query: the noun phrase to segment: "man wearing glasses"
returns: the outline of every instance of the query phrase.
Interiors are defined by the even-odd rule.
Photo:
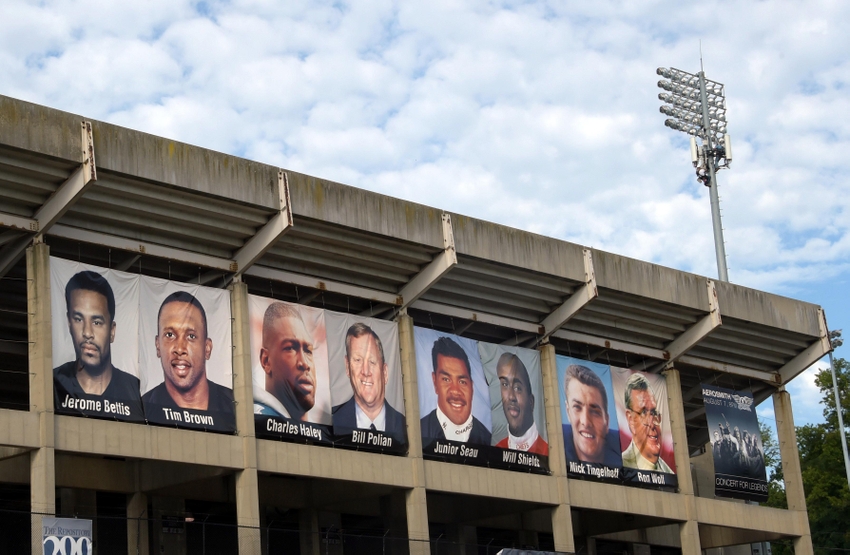
[[[655,398],[645,377],[640,374],[633,374],[626,383],[625,392],[625,402],[627,422],[632,435],[632,441],[628,447],[622,454],[623,467],[668,473],[674,472],[660,456],[662,446],[661,427],[661,414],[658,410]]]

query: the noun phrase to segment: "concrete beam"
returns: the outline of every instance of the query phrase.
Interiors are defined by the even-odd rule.
[[[293,219],[287,175],[284,171],[280,170],[278,176],[279,210],[266,224],[239,249],[234,256],[234,262],[237,268],[236,276],[240,276],[271,248],[293,225]]]
[[[5,213],[0,213],[0,227],[5,227],[27,232],[38,232],[39,228],[39,223],[37,219],[24,217]]]
[[[401,308],[406,308],[418,299],[453,267],[457,265],[457,257],[450,215],[445,212],[442,216],[442,223],[444,250],[440,253],[402,288],[399,293],[402,298]]]
[[[543,329],[540,324],[470,310],[428,301],[418,300],[410,306],[415,309],[472,321],[485,323],[507,328],[528,332],[538,335],[542,335]]]
[[[778,370],[778,373],[781,377],[783,385],[801,373],[832,350],[831,344],[828,337],[828,331],[824,312],[822,308],[818,308],[818,317],[820,335],[819,340],[811,345]]]
[[[716,371],[739,375],[765,382],[773,386],[777,386],[783,383],[781,376],[777,373],[763,371],[705,359],[689,355],[681,355],[677,361],[681,364],[685,364]]]
[[[245,271],[244,275],[273,280],[330,292],[398,306],[402,304],[401,296],[395,294],[337,282],[330,281],[267,267],[255,265]]]
[[[585,306],[598,296],[595,273],[593,266],[592,253],[590,249],[583,249],[583,254],[585,274],[585,283],[560,306],[546,317],[542,323],[545,331],[542,337],[538,340],[538,344],[545,343],[549,336],[560,328]]]
[[[655,372],[672,367],[674,362],[696,345],[718,327],[722,325],[722,320],[714,280],[707,279],[706,286],[708,299],[709,313],[667,345],[665,349],[669,356],[668,360],[651,368],[650,372]]]
[[[106,234],[69,227],[57,223],[50,231],[48,235],[95,244],[136,253],[185,262],[205,267],[217,269],[226,272],[236,272],[233,261],[229,259],[210,256],[190,251],[148,243],[141,243],[135,240],[112,236]]]

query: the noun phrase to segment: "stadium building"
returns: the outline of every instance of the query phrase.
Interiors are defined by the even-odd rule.
[[[614,553],[696,555],[721,549],[748,554],[755,543],[789,539],[798,555],[812,553],[788,383],[830,350],[824,311],[818,306],[428,207],[0,96],[0,489],[0,551],[42,553],[44,520],[54,516],[92,520],[95,553],[412,553],[496,553],[502,546],[595,555]],[[709,427],[711,403],[728,391],[743,412],[764,401],[774,405],[788,510],[758,506],[758,495],[731,489],[763,487],[715,468],[714,430],[742,451],[759,430],[742,439],[734,422]],[[279,387],[303,395],[286,401],[275,383],[274,351],[266,343],[271,325],[301,323],[313,337],[295,345],[314,360],[312,383]],[[600,427],[586,434],[573,416],[565,379],[571,367],[585,367],[602,377]],[[187,337],[202,341],[197,359],[166,361],[166,339],[183,334],[166,327],[164,314],[176,307],[204,319]],[[372,419],[375,443],[358,442],[363,411],[358,403],[354,431],[340,432],[345,394],[353,411],[361,387],[380,393],[386,412]],[[377,332],[377,377],[356,378],[351,332],[361,320]],[[106,301],[108,295],[71,287],[71,275],[107,281],[117,300],[90,325],[77,297]],[[611,437],[617,462],[583,462],[581,441]],[[109,396],[103,388],[119,381],[137,388],[132,400]],[[502,361],[521,361],[519,385],[505,384]],[[204,388],[202,404],[184,405],[196,386]],[[449,379],[441,377],[445,361],[463,362]],[[450,378],[468,393],[440,393]],[[62,371],[78,393],[59,390]],[[507,400],[527,386],[526,405]],[[638,407],[634,395],[650,395],[653,406]],[[642,440],[657,445],[655,455],[644,455]],[[392,437],[391,419],[407,423]],[[437,344],[452,343],[455,352],[438,352]]]

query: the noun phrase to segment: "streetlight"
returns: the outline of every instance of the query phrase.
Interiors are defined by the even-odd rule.
[[[726,131],[726,102],[723,84],[706,79],[703,70],[696,75],[673,68],[657,68],[657,74],[669,80],[660,80],[657,85],[667,92],[659,93],[659,99],[666,103],[660,107],[660,112],[671,117],[664,122],[666,126],[690,135],[690,150],[698,181],[709,187],[716,256],[720,281],[728,281],[728,277],[716,177],[716,170],[728,168],[732,159],[730,138]],[[697,146],[696,137],[701,138],[701,145]]]

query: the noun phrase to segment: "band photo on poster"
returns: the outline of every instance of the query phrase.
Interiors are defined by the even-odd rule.
[[[767,499],[768,485],[764,460],[764,451],[752,392],[738,391],[702,383],[702,392],[715,470],[715,495],[762,502]]]

